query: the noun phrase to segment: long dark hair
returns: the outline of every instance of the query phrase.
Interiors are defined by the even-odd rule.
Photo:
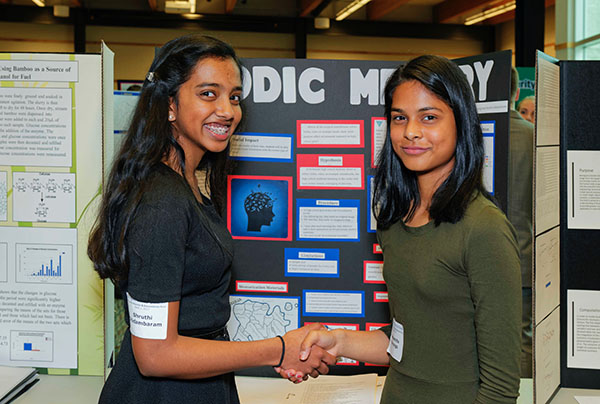
[[[126,136],[120,149],[115,158],[112,169],[104,188],[100,210],[89,239],[88,254],[101,278],[109,278],[115,282],[128,276],[128,252],[125,243],[129,226],[144,192],[149,174],[174,150],[181,173],[185,173],[185,158],[184,151],[173,136],[171,125],[168,119],[170,100],[177,102],[178,90],[189,78],[194,68],[200,60],[210,57],[233,60],[237,65],[243,78],[240,62],[231,46],[215,38],[198,35],[188,35],[170,41],[162,47],[152,63],[141,90],[140,96]],[[218,211],[223,212],[226,190],[226,177],[229,167],[226,150],[219,153],[206,152],[197,169],[206,170],[206,189],[209,189],[211,198]]]
[[[464,74],[456,64],[446,58],[430,55],[424,55],[411,60],[403,67],[399,67],[388,79],[385,89],[385,114],[387,122],[387,135],[380,155],[374,181],[374,199],[373,208],[379,229],[385,229],[399,220],[411,220],[421,201],[415,172],[407,169],[394,151],[390,140],[391,112],[394,91],[402,83],[414,80],[420,83],[444,102],[452,109],[456,125],[457,137],[454,167],[446,180],[438,187],[433,196],[429,212],[436,225],[444,222],[457,223],[463,216],[476,190],[491,199],[482,182],[482,174],[484,159],[483,137],[471,88]]]

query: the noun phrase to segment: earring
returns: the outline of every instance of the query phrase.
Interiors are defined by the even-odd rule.
[[[169,114],[169,118],[168,116],[169,121],[173,121],[175,118],[173,114]]]

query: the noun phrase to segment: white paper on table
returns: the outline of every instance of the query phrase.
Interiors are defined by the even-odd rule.
[[[241,402],[245,404],[278,404],[282,403],[291,404],[378,404],[376,389],[377,391],[378,378],[377,374],[363,374],[352,376],[321,376],[316,379],[310,379],[299,384],[294,384],[284,379],[261,377],[250,377],[236,376],[236,382]]]
[[[312,380],[306,384],[306,388],[301,397],[299,404],[359,404],[374,403],[376,395],[377,378],[377,374],[362,374],[364,375],[346,376],[337,376],[321,377]]]
[[[574,396],[575,400],[580,404],[600,404],[600,397],[586,396]]]

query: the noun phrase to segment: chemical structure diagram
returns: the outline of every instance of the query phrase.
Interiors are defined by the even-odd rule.
[[[21,198],[30,200],[27,205],[29,212],[26,216],[25,220],[42,222],[51,221],[72,221],[61,218],[63,214],[59,212],[59,217],[56,217],[56,209],[63,211],[71,205],[74,209],[75,191],[75,178],[74,174],[68,173],[14,173],[13,189],[15,201],[15,210],[23,210],[24,207],[20,208],[16,201]],[[21,213],[15,216],[21,216],[20,220],[24,220]],[[67,215],[70,217],[74,215]]]

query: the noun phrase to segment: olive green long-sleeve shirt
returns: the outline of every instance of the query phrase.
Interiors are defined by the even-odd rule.
[[[518,395],[520,366],[521,277],[518,248],[514,229],[501,211],[482,195],[478,195],[470,204],[462,220],[455,224],[443,223],[436,227],[433,222],[420,227],[408,227],[400,222],[377,234],[384,256],[384,277],[387,285],[391,316],[404,327],[404,346],[400,362],[390,358],[391,365],[381,403],[466,404],[515,403]],[[382,329],[389,334],[389,327]]]

